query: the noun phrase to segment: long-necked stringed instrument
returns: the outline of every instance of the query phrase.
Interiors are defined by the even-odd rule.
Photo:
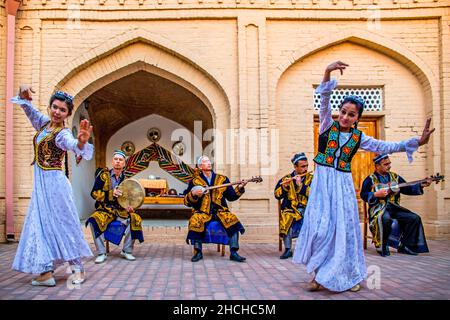
[[[293,180],[307,175],[308,174],[313,172],[311,171],[301,174],[298,174],[290,178],[288,178],[284,180],[283,180],[281,184],[284,185]]]
[[[201,186],[194,186],[191,191],[200,190],[202,190],[202,193],[205,194],[209,192],[211,190],[221,188],[226,188],[226,187],[238,184],[246,183],[250,182],[254,182],[259,183],[263,181],[263,180],[260,175],[256,177],[253,177],[249,179],[245,179],[234,182],[232,182],[216,186],[209,186],[205,187]]]
[[[400,183],[400,184],[396,182],[385,183],[381,183],[377,184],[374,188],[375,192],[379,190],[386,190],[394,192],[392,193],[397,193],[399,192],[401,187],[410,186],[425,182],[429,180],[439,183],[441,180],[444,181],[444,176],[437,173],[436,175],[432,176],[419,180],[412,181],[410,182]]]

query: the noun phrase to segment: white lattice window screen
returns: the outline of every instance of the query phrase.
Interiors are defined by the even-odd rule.
[[[365,105],[364,112],[371,111],[383,111],[383,87],[371,87],[349,88],[344,88],[333,89],[330,101],[333,111],[336,111],[344,98],[349,95],[355,95],[360,97],[364,99]],[[319,111],[320,107],[320,94],[314,93],[314,109]]]

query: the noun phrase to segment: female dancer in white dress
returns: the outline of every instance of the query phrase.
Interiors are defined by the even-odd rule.
[[[322,286],[332,291],[339,292],[348,290],[357,291],[361,288],[359,284],[366,276],[366,267],[362,244],[357,203],[351,171],[351,160],[358,148],[379,153],[406,152],[410,163],[412,159],[412,153],[421,145],[426,144],[434,130],[429,129],[431,119],[428,119],[421,138],[415,137],[397,143],[378,140],[368,136],[356,129],[356,125],[362,113],[364,106],[364,102],[361,98],[354,96],[346,97],[340,106],[338,121],[333,121],[329,102],[332,91],[337,85],[337,80],[330,80],[330,73],[335,70],[340,70],[341,74],[348,65],[339,61],[328,66],[325,71],[323,82],[315,91],[321,95],[319,138],[319,150],[314,160],[317,164],[311,186],[309,199],[304,218],[303,226],[298,239],[292,262],[306,265],[308,273],[315,272],[315,276],[308,289],[314,292]]]
[[[57,91],[50,99],[48,112],[50,117],[43,114],[32,106],[32,89],[27,86],[20,86],[19,95],[13,98],[12,102],[21,106],[33,126],[37,131],[34,140],[34,181],[32,193],[28,210],[12,268],[21,272],[41,275],[32,280],[32,285],[55,286],[56,282],[53,276],[53,270],[58,264],[68,261],[75,275],[71,278],[74,285],[84,282],[84,270],[81,257],[91,257],[92,253],[84,238],[79,219],[73,198],[72,188],[68,179],[62,169],[64,156],[67,160],[67,151],[70,150],[87,160],[91,160],[93,153],[93,146],[87,142],[92,132],[92,128],[87,120],[83,120],[80,124],[78,139],[74,139],[70,130],[64,127],[64,120],[71,115],[73,108],[73,98],[65,92]]]

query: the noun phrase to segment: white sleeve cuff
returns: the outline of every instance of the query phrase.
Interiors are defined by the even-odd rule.
[[[91,160],[94,152],[94,148],[92,144],[88,143],[85,143],[83,148],[81,151],[78,147],[78,145],[75,145],[74,151],[77,156],[82,156],[83,159],[87,160]]]
[[[409,163],[412,163],[413,161],[413,153],[418,149],[419,145],[419,138],[417,137],[413,137],[403,142],[405,147],[405,152],[406,152]]]
[[[18,96],[12,97],[10,101],[15,104],[22,105],[26,105],[32,107],[31,101],[24,99],[22,99]]]
[[[322,82],[316,89],[315,92],[322,95],[327,94],[329,94],[336,88],[337,84],[337,80],[335,79],[331,79],[331,80],[326,82]]]

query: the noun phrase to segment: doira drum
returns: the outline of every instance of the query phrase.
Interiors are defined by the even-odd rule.
[[[134,179],[130,178],[123,181],[118,187],[122,194],[118,199],[118,203],[124,208],[132,207],[134,209],[139,208],[143,203],[145,195],[145,190],[139,182]]]

